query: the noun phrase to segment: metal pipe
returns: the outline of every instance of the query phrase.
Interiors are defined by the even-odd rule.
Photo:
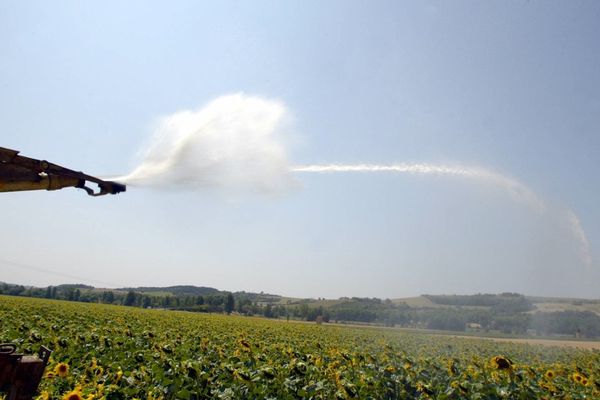
[[[40,175],[38,181],[4,181],[0,180],[0,192],[24,191],[33,190],[56,190],[68,187],[76,187],[81,184],[81,180],[76,178],[60,176]]]

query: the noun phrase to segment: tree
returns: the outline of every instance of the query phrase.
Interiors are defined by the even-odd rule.
[[[230,293],[228,293],[225,304],[225,311],[228,315],[229,314],[234,310],[235,305],[235,301],[233,295]]]
[[[135,304],[136,300],[136,295],[134,291],[130,290],[127,294],[124,300],[123,304],[126,306],[132,306]]]
[[[102,295],[102,302],[104,303],[111,304],[115,301],[114,294],[112,291],[104,291]]]
[[[142,298],[142,306],[143,308],[147,308],[151,306],[151,298],[148,296],[144,295]]]
[[[272,318],[274,317],[271,304],[269,303],[268,302],[264,311],[264,316],[267,318]]]

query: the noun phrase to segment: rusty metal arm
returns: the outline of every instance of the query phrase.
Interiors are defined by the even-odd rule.
[[[52,351],[42,345],[37,356],[29,356],[16,353],[16,346],[10,342],[5,344],[0,344],[0,392],[7,392],[7,400],[31,400],[35,395]]]
[[[126,186],[117,182],[107,181],[51,163],[45,160],[39,160],[19,155],[18,151],[0,147],[0,192],[31,190],[56,190],[68,187],[74,187],[82,189],[92,196],[99,196],[107,194],[115,194],[126,191]],[[97,192],[85,185],[88,181],[98,186]]]

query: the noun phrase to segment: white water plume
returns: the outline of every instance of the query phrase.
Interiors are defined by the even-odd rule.
[[[199,189],[209,187],[218,187],[226,189],[239,189],[263,192],[276,192],[287,189],[292,182],[291,173],[362,173],[366,172],[383,173],[387,172],[461,177],[500,188],[508,193],[514,200],[525,204],[538,213],[548,212],[548,208],[544,201],[525,184],[515,179],[484,168],[420,163],[378,164],[325,164],[292,166],[288,163],[285,129],[289,114],[284,104],[279,101],[241,94],[218,97],[201,109],[181,111],[161,119],[151,142],[144,153],[142,161],[129,175],[114,179],[129,185],[163,188]],[[586,265],[592,265],[588,242],[579,220],[573,211],[567,209],[563,218],[579,247],[579,256]]]
[[[583,262],[587,267],[591,267],[592,261],[591,253],[589,249],[589,243],[587,237],[579,219],[575,213],[571,210],[567,209],[566,213],[567,223],[572,235],[577,241],[579,246],[578,251],[580,257]]]
[[[317,172],[321,173],[350,172],[389,172],[419,174],[442,175],[457,176],[480,180],[484,183],[492,184],[506,190],[515,200],[520,201],[532,207],[535,211],[540,212],[544,211],[546,207],[543,201],[530,189],[522,183],[516,180],[486,169],[473,167],[438,165],[422,163],[420,164],[413,164],[401,163],[399,164],[378,165],[376,164],[352,164],[341,165],[337,164],[297,166],[291,169],[295,172]]]
[[[181,111],[161,119],[151,142],[144,152],[142,162],[129,175],[114,179],[135,186],[144,186],[156,188],[172,188],[195,189],[210,187],[264,191],[279,191],[289,185],[290,178],[282,130],[288,117],[285,106],[281,102],[240,94],[218,97],[201,109]]]

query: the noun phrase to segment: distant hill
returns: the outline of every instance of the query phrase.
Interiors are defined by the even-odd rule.
[[[536,311],[547,312],[572,311],[583,312],[591,312],[600,316],[600,299],[562,298],[555,297],[525,296],[513,293],[504,293],[500,294],[449,295],[426,295],[404,298],[393,299],[392,302],[396,304],[405,304],[415,309],[488,309],[501,307],[505,305],[511,305],[514,312],[517,307],[529,313],[535,313]]]
[[[124,288],[114,289],[115,291],[122,292],[134,291],[134,292],[147,295],[158,296],[208,296],[227,295],[229,292],[210,287],[187,285],[176,285],[178,286],[158,287],[146,287]],[[257,293],[241,291],[232,293],[237,297],[249,301],[264,304],[273,304],[281,302],[288,299],[278,295],[262,293]]]
[[[66,289],[84,289],[89,290],[94,289],[94,287],[89,285],[83,284],[60,284],[62,285],[58,285],[57,288]]]
[[[160,295],[188,296],[204,296],[217,294],[221,292],[217,289],[210,287],[199,287],[191,285],[177,285],[179,286],[157,287],[148,287],[126,288],[121,288],[116,290],[123,291],[132,291],[145,294]]]

